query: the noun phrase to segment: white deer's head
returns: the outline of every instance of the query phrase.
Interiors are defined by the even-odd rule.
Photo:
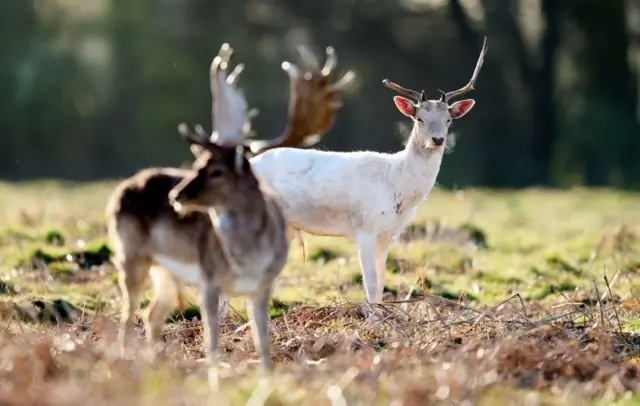
[[[486,38],[471,79],[464,87],[450,92],[439,90],[442,96],[437,100],[427,100],[424,90],[420,92],[402,87],[397,84],[386,79],[382,80],[386,86],[407,97],[399,96],[393,96],[394,103],[400,112],[414,121],[414,128],[412,135],[422,148],[429,150],[444,148],[452,120],[461,118],[469,112],[475,104],[475,100],[471,99],[462,100],[449,104],[451,99],[473,90],[477,77],[482,66],[487,48]]]

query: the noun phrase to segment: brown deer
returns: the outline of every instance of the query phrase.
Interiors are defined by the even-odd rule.
[[[203,304],[203,320],[209,361],[218,361],[219,311],[219,296],[249,296],[249,313],[253,326],[254,342],[264,368],[271,368],[267,331],[268,307],[273,281],[283,268],[288,255],[289,237],[281,211],[268,191],[263,189],[253,174],[246,150],[260,143],[256,151],[274,148],[278,144],[244,139],[250,127],[250,116],[245,98],[234,84],[243,66],[239,65],[231,73],[227,72],[232,49],[224,43],[211,66],[210,74],[215,130],[210,137],[199,125],[192,133],[184,123],[179,126],[179,132],[189,144],[196,159],[190,169],[166,168],[150,168],[142,170],[121,182],[112,193],[106,208],[109,238],[114,250],[113,262],[119,272],[119,283],[123,299],[118,341],[123,355],[133,327],[132,315],[138,309],[148,276],[152,282],[154,295],[144,317],[148,343],[158,343],[166,316],[180,299],[183,283],[199,285]],[[289,116],[288,132],[302,141],[306,138],[304,133],[321,135],[329,129],[339,107],[338,85],[311,81],[317,73],[301,74],[291,63],[286,69],[297,88],[304,89],[306,93],[292,91],[294,116]],[[306,109],[295,108],[300,104],[307,105]]]

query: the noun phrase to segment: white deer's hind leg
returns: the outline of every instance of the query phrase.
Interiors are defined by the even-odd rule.
[[[306,250],[301,230],[291,226],[287,226],[287,237],[290,244],[293,239],[298,241],[299,248],[301,252],[301,262],[306,263]]]
[[[375,264],[377,279],[376,302],[382,302],[385,284],[386,272],[386,262],[388,255],[390,240],[385,237],[379,237],[376,242],[376,257]]]
[[[369,233],[359,233],[356,237],[356,243],[358,248],[359,256],[365,291],[369,302],[376,302],[377,300],[378,282],[376,272],[376,237]]]

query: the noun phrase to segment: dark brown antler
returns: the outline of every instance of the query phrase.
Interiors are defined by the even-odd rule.
[[[286,128],[282,135],[272,140],[267,141],[257,140],[249,140],[244,144],[249,147],[253,154],[258,154],[270,149],[278,147],[308,147],[315,144],[331,129],[335,122],[337,111],[342,104],[338,93],[354,80],[355,74],[351,71],[347,72],[343,77],[333,84],[330,83],[330,76],[337,64],[337,57],[333,48],[329,46],[326,50],[326,60],[324,66],[320,68],[319,63],[313,54],[304,47],[299,47],[299,51],[308,71],[301,71],[299,67],[289,62],[283,62],[282,67],[290,76],[290,92],[288,107],[288,119]]]
[[[398,93],[413,99],[414,103],[418,103],[426,101],[426,96],[424,90],[420,92],[403,87],[393,82],[388,79],[383,79],[382,83],[387,87],[397,92]]]
[[[464,87],[450,92],[445,92],[441,90],[438,90],[441,94],[439,101],[447,103],[453,98],[469,92],[469,91],[474,90],[474,86],[484,61],[484,57],[488,48],[487,43],[487,39],[485,36],[482,50],[480,54],[471,79]],[[387,87],[411,99],[416,103],[418,103],[426,101],[426,96],[424,90],[420,92],[411,89],[405,88],[387,79],[383,79],[382,83]]]
[[[451,99],[469,92],[475,89],[475,84],[481,68],[483,64],[485,55],[488,48],[487,43],[487,39],[485,36],[482,49],[477,61],[477,63],[472,76],[469,82],[463,87],[459,89],[452,91],[446,93],[440,90],[441,94],[440,100],[448,104]]]

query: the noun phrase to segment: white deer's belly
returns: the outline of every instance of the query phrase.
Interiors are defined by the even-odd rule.
[[[200,266],[196,263],[185,263],[164,255],[158,254],[153,256],[153,260],[159,265],[175,277],[189,284],[197,284],[201,281],[202,273]]]
[[[294,226],[302,229],[306,232],[311,234],[327,236],[339,236],[349,234],[352,228],[349,213],[343,208],[338,208],[317,204],[307,204],[293,205],[283,201],[283,211],[288,223]]]

